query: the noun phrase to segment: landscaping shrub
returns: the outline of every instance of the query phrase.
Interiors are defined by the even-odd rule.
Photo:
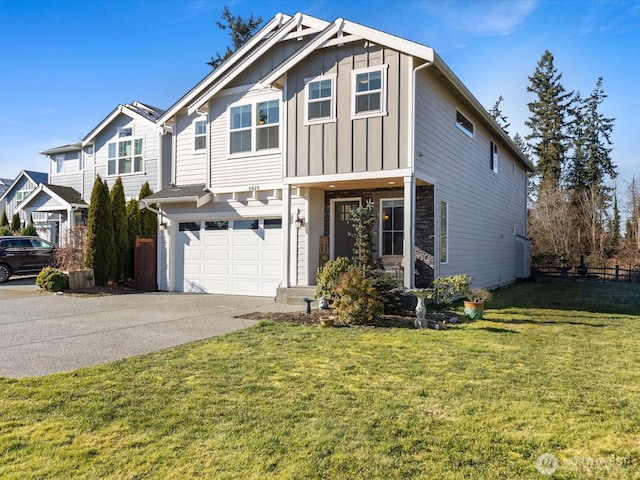
[[[351,267],[343,276],[336,290],[337,297],[334,304],[334,313],[341,324],[370,324],[376,322],[381,316],[383,312],[383,303],[378,299],[378,295],[376,290],[359,267]]]
[[[331,299],[336,297],[336,289],[340,283],[342,276],[352,267],[350,260],[345,257],[339,257],[334,260],[329,261],[319,270],[316,281],[317,285],[316,290],[316,298],[323,297],[327,299]]]
[[[385,312],[390,312],[399,305],[401,291],[396,279],[387,273],[382,271],[368,270],[366,276],[372,286],[376,291],[377,299],[383,304]]]
[[[6,226],[0,226],[0,236],[13,236],[13,232],[10,227],[5,225]]]
[[[19,214],[18,213],[14,213],[13,217],[12,215],[11,227],[10,227],[12,231],[17,232],[19,231],[21,227],[21,223]]]
[[[36,285],[44,290],[57,292],[62,290],[68,286],[68,276],[54,267],[46,267],[41,270],[36,279]]]
[[[469,275],[463,274],[443,277],[434,280],[433,285],[435,288],[435,302],[441,306],[449,306],[455,299],[464,295],[471,285],[472,279]]]
[[[22,229],[20,233],[21,236],[37,236],[37,231],[33,223],[30,223]]]

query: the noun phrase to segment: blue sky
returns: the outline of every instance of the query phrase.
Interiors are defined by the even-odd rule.
[[[229,36],[214,25],[226,4],[235,15],[260,14],[265,22],[278,12],[291,14],[300,11],[329,21],[341,17],[433,47],[488,110],[502,94],[502,109],[511,122],[510,133],[529,134],[524,124],[529,115],[527,103],[534,98],[526,92],[528,80],[545,49],[551,51],[566,90],[579,90],[584,97],[591,92],[599,75],[603,77],[606,98],[601,113],[615,118],[613,158],[620,173],[618,184],[622,186],[640,171],[636,145],[638,112],[640,108],[640,1],[515,0],[511,1],[399,0],[311,0],[304,2],[277,0],[252,1],[248,0],[0,0],[0,177],[13,178],[23,169],[47,171],[47,161],[39,151],[80,140],[119,104],[137,100],[166,109],[211,71],[206,63],[215,52],[224,52]]]

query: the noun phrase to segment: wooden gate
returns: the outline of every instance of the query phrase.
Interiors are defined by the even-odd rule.
[[[136,289],[144,291],[157,291],[157,257],[156,238],[144,238],[136,237],[135,241],[134,258],[134,265],[135,285]]]

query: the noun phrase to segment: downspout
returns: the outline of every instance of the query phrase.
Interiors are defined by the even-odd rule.
[[[416,218],[415,209],[416,204],[415,191],[416,186],[415,163],[415,155],[416,147],[415,143],[416,121],[416,105],[417,75],[419,70],[425,69],[433,65],[434,61],[428,61],[417,67],[413,68],[411,77],[412,85],[412,97],[410,103],[410,115],[411,127],[409,130],[409,138],[408,142],[410,153],[409,159],[410,163],[411,179],[405,179],[404,184],[404,222],[408,227],[408,238],[404,239],[408,243],[404,260],[405,265],[403,282],[406,288],[415,288],[415,222]],[[411,191],[407,196],[407,189]]]

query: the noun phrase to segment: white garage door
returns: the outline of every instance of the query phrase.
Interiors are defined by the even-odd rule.
[[[282,226],[281,219],[242,219],[244,220],[183,222],[179,224],[177,239],[177,262],[176,289],[186,292],[214,293],[263,296],[275,296],[282,275]]]

